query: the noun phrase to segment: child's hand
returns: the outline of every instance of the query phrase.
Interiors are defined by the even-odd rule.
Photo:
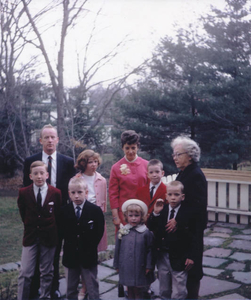
[[[194,261],[190,259],[186,259],[185,265],[186,267],[185,266],[185,271],[189,271],[193,266],[194,265]]]
[[[154,207],[154,212],[155,214],[159,214],[162,210],[164,206],[164,200],[160,198],[156,200]]]
[[[174,219],[170,219],[167,223],[165,227],[167,229],[165,229],[168,233],[175,232],[177,229],[177,225],[176,227],[177,223],[176,220],[173,218]]]
[[[78,178],[81,177],[82,177],[82,176],[81,172],[78,173],[74,176]]]

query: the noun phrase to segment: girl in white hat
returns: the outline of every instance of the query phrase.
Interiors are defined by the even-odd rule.
[[[128,287],[128,299],[144,299],[144,293],[149,287],[150,283],[154,281],[154,277],[153,273],[154,265],[152,255],[152,251],[153,235],[145,225],[148,209],[145,203],[137,199],[130,199],[123,203],[122,208],[126,224],[124,227],[123,224],[118,232],[116,242],[114,260],[114,267],[119,273],[119,283]]]

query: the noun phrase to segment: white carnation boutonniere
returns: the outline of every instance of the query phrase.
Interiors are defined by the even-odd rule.
[[[120,170],[122,175],[126,175],[130,173],[130,170],[128,166],[126,165],[128,164],[123,164],[120,166]]]
[[[123,236],[129,234],[130,230],[130,228],[129,228],[125,225],[124,227],[123,224],[120,224],[120,228],[118,232],[118,238],[121,239],[122,239]]]

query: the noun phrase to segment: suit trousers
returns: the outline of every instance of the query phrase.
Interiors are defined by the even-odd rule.
[[[66,298],[69,300],[77,300],[78,298],[78,287],[80,275],[83,280],[84,280],[88,294],[89,294],[89,300],[95,300],[99,299],[99,285],[97,277],[97,266],[96,266],[89,268],[84,268],[80,266],[76,268],[65,268],[66,283],[67,285]]]
[[[40,284],[40,289],[41,291],[40,298],[50,298],[50,294],[51,286],[53,278],[53,262],[55,251],[55,247],[48,248],[42,245],[39,242],[34,245],[22,248],[21,267],[19,276],[18,281],[18,300],[25,300],[29,299],[30,286],[32,278],[34,275],[37,259],[39,255]]]
[[[159,286],[160,291],[160,295],[162,299],[186,299],[187,291],[186,285],[187,279],[187,272],[185,271],[174,271],[171,266],[168,252],[161,251],[158,253],[157,264],[158,272],[158,276],[160,287]]]

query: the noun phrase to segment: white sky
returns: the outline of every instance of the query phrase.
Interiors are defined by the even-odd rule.
[[[224,0],[90,0],[87,5],[91,12],[83,21],[80,28],[70,32],[67,38],[65,52],[65,86],[76,86],[78,82],[77,77],[76,48],[80,49],[89,37],[89,30],[93,24],[91,20],[97,10],[102,7],[101,14],[98,19],[95,34],[94,43],[93,43],[88,56],[88,61],[93,62],[112,48],[126,36],[129,41],[123,49],[118,57],[98,74],[96,79],[100,80],[108,77],[112,77],[123,73],[140,64],[145,59],[150,57],[153,50],[158,43],[161,37],[174,34],[173,26],[175,22],[180,26],[185,27],[190,23],[195,21],[199,15],[208,13],[211,4],[221,9],[225,6]],[[50,32],[50,36],[46,38],[51,44],[51,53],[54,53],[54,59],[56,58],[58,43],[54,38],[57,34],[53,36]],[[34,0],[37,5],[33,10],[48,0]]]

